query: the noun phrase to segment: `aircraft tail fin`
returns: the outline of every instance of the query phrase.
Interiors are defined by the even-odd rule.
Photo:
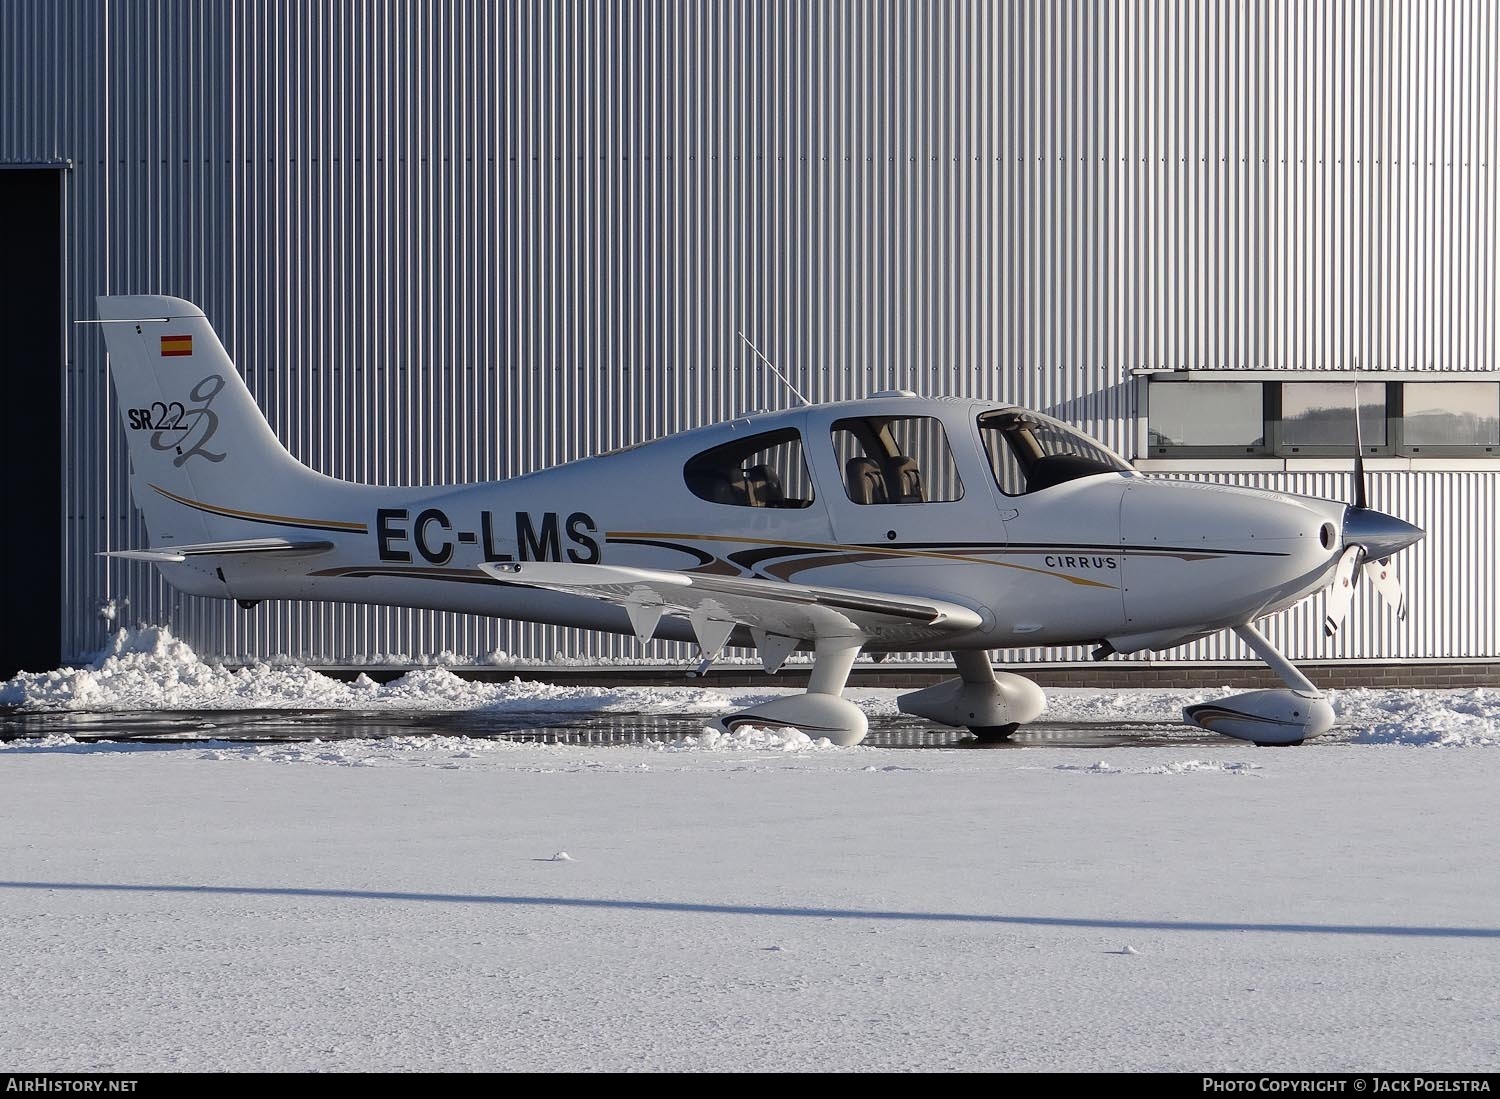
[[[351,486],[329,479],[298,462],[278,440],[202,311],[187,301],[165,296],[109,296],[96,299],[131,460],[131,485],[136,504],[143,512],[153,548],[220,542],[287,534],[286,529],[347,533],[364,529],[347,511]]]

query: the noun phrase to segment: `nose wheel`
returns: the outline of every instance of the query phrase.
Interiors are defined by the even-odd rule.
[[[968,730],[982,743],[995,743],[1007,740],[1015,733],[1020,725],[1019,721],[1006,724],[993,726],[967,726]]]

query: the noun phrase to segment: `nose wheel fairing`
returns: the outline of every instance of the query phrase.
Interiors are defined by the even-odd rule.
[[[1233,628],[1250,649],[1280,676],[1289,689],[1255,691],[1221,700],[1186,707],[1183,712],[1185,722],[1209,731],[1266,746],[1300,744],[1306,739],[1327,733],[1333,726],[1335,715],[1323,692],[1309,680],[1252,625],[1244,624]]]
[[[1332,727],[1336,715],[1324,698],[1308,698],[1291,691],[1281,690],[1261,690],[1218,701],[1187,706],[1183,711],[1186,722],[1209,731],[1264,746],[1301,744],[1306,739],[1327,733]]]

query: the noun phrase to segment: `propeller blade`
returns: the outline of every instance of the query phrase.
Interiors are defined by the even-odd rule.
[[[1356,451],[1353,476],[1353,508],[1364,509],[1368,507],[1362,439],[1361,407],[1359,396],[1359,381],[1354,382],[1354,422],[1356,442]]]
[[[1333,636],[1346,619],[1353,596],[1356,571],[1363,555],[1363,549],[1356,545],[1347,547],[1340,557],[1335,570],[1333,582],[1326,591],[1324,628],[1325,636]]]
[[[1408,608],[1405,590],[1392,565],[1391,560],[1388,556],[1384,560],[1366,562],[1363,571],[1365,576],[1388,605],[1395,609],[1399,621],[1406,621]]]

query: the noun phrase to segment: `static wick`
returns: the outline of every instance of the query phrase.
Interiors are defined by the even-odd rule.
[[[737,335],[792,393],[804,406],[811,403],[790,381],[754,344],[743,332],[738,332]]]

